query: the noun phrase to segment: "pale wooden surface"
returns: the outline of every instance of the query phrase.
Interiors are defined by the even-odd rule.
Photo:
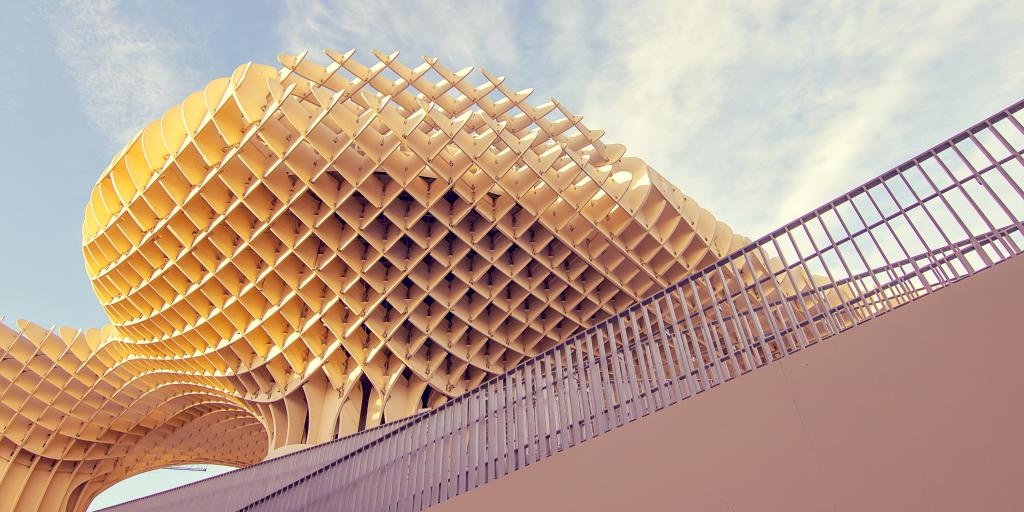
[[[101,490],[133,473],[186,461],[246,465],[305,444],[318,443],[441,403],[692,272],[747,242],[619,145],[607,143],[555,100],[534,106],[526,102],[531,90],[516,91],[488,72],[452,71],[430,57],[413,70],[381,52],[370,67],[329,50],[327,68],[298,56],[281,56],[282,69],[248,63],[192,95],[141,131],[104,171],[93,192],[83,226],[83,250],[89,277],[113,324],[101,330],[46,329],[24,321],[0,328],[4,360],[0,369],[0,510],[81,509]]]

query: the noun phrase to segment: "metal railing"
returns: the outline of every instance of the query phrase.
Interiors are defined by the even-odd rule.
[[[594,326],[434,410],[279,459],[113,508],[156,510],[422,510],[813,345],[1014,256],[1024,247],[1024,189],[1024,126],[1013,116],[1024,107],[1024,100],[763,237],[705,269]]]

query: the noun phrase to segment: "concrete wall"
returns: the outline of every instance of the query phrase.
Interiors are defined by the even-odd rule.
[[[903,511],[1024,510],[1024,314],[1021,290],[1024,286],[1024,258],[1017,258],[807,350],[433,508],[439,512],[553,510],[836,511],[888,510]]]

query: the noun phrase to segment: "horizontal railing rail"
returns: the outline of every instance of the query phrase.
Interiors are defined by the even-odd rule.
[[[1024,156],[1024,128],[1015,116],[1024,106],[1024,100],[768,234],[681,281],[596,324],[438,408],[323,445],[175,490],[117,506],[113,510],[422,510],[813,345],[945,287],[1020,253],[1024,243]]]

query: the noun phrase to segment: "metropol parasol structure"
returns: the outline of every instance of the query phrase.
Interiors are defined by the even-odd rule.
[[[281,56],[282,68],[248,63],[194,93],[139,132],[100,175],[85,211],[83,246],[86,271],[111,324],[99,329],[45,328],[24,320],[0,326],[0,494],[13,497],[0,511],[35,502],[43,509],[82,510],[105,487],[149,469],[190,462],[243,466],[434,408],[749,243],[620,145],[611,143],[558,102],[529,103],[530,90],[517,90],[487,71],[452,70],[430,57],[414,69],[379,51],[371,65],[329,50],[327,67],[300,56]],[[756,259],[729,279],[760,273],[771,263]]]

